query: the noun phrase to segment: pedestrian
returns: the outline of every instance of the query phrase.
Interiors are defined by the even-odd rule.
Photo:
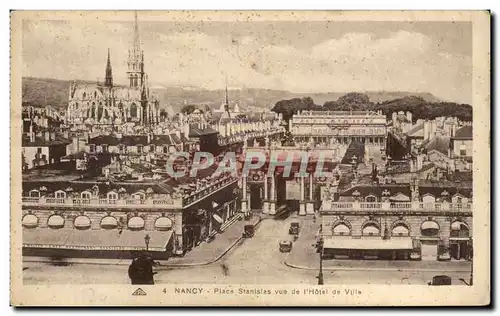
[[[150,256],[145,255],[141,255],[134,259],[130,265],[128,270],[128,274],[132,284],[154,284],[154,275],[157,272],[153,272],[153,266],[157,264],[155,263]]]
[[[221,267],[222,267],[223,273],[226,277],[229,273],[229,267],[224,263],[222,263]]]

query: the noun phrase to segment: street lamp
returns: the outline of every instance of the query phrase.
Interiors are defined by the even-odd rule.
[[[324,285],[323,270],[322,262],[323,260],[323,249],[324,239],[322,238],[321,237],[318,243],[319,253],[320,265],[319,269],[319,273],[317,277],[318,281],[318,285]]]
[[[144,238],[144,239],[146,246],[146,251],[148,251],[149,243],[151,238],[150,238],[149,234],[146,234]]]

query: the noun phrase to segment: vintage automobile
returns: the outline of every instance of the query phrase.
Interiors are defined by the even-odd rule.
[[[419,261],[421,260],[421,252],[419,251],[412,251],[410,254],[410,260]]]
[[[281,252],[290,252],[292,249],[292,241],[286,240],[282,241],[280,241],[279,246],[280,253]]]
[[[449,252],[444,252],[439,254],[438,255],[438,261],[446,261],[451,260],[451,256]]]
[[[293,222],[290,224],[289,233],[289,234],[294,235],[298,235],[299,233],[299,223],[297,222]]]
[[[444,275],[437,275],[439,276],[434,276],[432,280],[428,282],[428,285],[433,286],[451,285],[452,283],[451,277]]]
[[[245,225],[244,228],[243,237],[246,238],[252,238],[254,235],[254,225],[248,224],[250,225]]]

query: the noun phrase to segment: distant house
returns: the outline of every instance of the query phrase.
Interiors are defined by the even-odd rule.
[[[33,132],[29,133],[27,137],[23,137],[22,144],[22,148],[23,170],[31,169],[37,167],[52,164],[59,163],[66,154],[66,146],[72,142],[57,135],[53,132],[45,131],[41,137],[37,136]]]
[[[454,169],[459,171],[466,170],[471,170],[472,166],[473,148],[473,142],[472,125],[466,125],[457,130],[454,136],[451,137],[450,145],[451,153],[451,157],[454,161]]]

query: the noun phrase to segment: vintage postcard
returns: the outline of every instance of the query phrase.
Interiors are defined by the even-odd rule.
[[[12,11],[11,16],[11,304],[17,306],[361,306],[487,305],[490,301],[490,14],[486,11],[401,11],[395,12],[344,11]]]

